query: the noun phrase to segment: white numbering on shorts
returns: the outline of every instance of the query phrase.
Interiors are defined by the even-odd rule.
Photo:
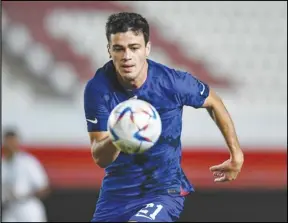
[[[156,205],[156,208],[154,204],[155,203],[151,203],[147,204],[145,208],[144,208],[139,211],[138,212],[135,216],[143,217],[148,218],[151,220],[155,220],[155,219],[157,215],[161,210],[164,207],[161,205]]]

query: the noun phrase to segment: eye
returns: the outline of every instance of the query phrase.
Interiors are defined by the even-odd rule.
[[[131,50],[135,51],[139,49],[140,48],[134,47],[132,47]]]
[[[113,51],[118,52],[122,51],[124,49],[120,48],[114,48]]]

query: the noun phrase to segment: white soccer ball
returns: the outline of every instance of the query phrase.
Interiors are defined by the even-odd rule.
[[[156,109],[149,103],[145,101],[137,99],[131,99],[123,102],[117,105],[112,111],[109,117],[108,122],[108,126],[107,128],[113,143],[116,147],[123,152],[130,154],[141,153],[146,151],[152,147],[156,143],[160,136],[162,129],[162,123],[159,115]]]

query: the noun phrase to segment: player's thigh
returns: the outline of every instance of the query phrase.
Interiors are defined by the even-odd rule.
[[[147,203],[145,207],[141,209],[134,215],[130,218],[129,222],[171,222],[171,218],[167,209],[167,207],[160,202],[155,202],[151,203]]]
[[[97,204],[96,209],[91,220],[91,222],[127,222],[134,213],[131,213],[131,211],[125,208],[127,204],[125,203],[127,202],[115,202],[110,200],[108,201],[103,202]]]
[[[156,199],[149,203],[148,203],[129,219],[129,222],[172,222],[177,221],[183,209],[184,205],[184,199],[186,198],[181,197],[177,197],[163,196],[162,198]]]
[[[93,218],[92,217],[91,222],[126,222],[130,219],[131,215],[130,213],[124,213],[125,210],[116,210],[112,211],[112,209],[109,213],[105,212],[98,212],[94,213]]]

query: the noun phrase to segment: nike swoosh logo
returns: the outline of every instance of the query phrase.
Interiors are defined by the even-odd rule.
[[[97,124],[98,120],[95,118],[94,120],[88,119],[86,119],[87,121],[93,123],[93,124]]]
[[[205,90],[205,85],[204,84],[200,82],[203,87],[202,92],[201,90],[200,95],[204,95],[203,94]]]

